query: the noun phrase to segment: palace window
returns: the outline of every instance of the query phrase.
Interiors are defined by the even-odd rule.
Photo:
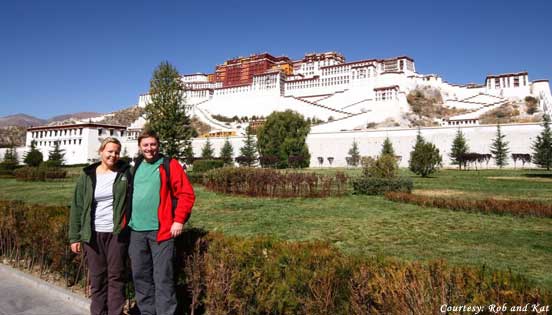
[[[519,77],[515,76],[517,77],[514,77],[514,87],[519,87]]]

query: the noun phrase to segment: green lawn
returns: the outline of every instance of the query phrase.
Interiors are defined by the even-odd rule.
[[[495,269],[508,270],[523,274],[540,285],[552,289],[552,219],[518,217],[458,212],[391,202],[381,197],[355,196],[321,199],[271,199],[228,196],[207,191],[202,187],[196,187],[197,199],[190,225],[227,234],[245,236],[262,234],[285,240],[326,240],[347,253],[355,255],[390,256],[406,260],[444,259],[455,264],[479,266],[483,264]],[[414,177],[415,193],[437,194],[460,198],[477,198],[490,197],[528,199],[552,202],[552,178],[546,177],[547,173],[540,171],[505,171],[493,170],[461,172],[453,170],[444,170],[432,178]],[[0,179],[0,198],[19,199],[37,203],[67,204],[70,199],[74,179],[59,182],[37,183],[21,183],[11,179]],[[352,175],[359,170],[345,170]],[[329,174],[336,170],[320,170]]]

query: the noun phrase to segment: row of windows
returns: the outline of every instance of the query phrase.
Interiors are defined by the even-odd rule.
[[[513,78],[513,83],[511,83],[511,77],[506,77],[494,78],[495,84],[495,89],[504,88],[510,88],[511,86],[515,87],[519,87],[520,85],[520,80],[518,76],[514,77]],[[526,76],[522,76],[522,86],[526,86],[527,84],[527,80]],[[487,84],[488,88],[491,88],[491,80],[489,79]]]
[[[46,146],[50,147],[55,145],[56,142],[59,142],[60,145],[71,145],[71,144],[75,145],[78,143],[79,145],[82,144],[82,139],[64,139],[66,140],[48,141],[38,141],[37,144],[39,147]]]
[[[450,121],[447,122],[449,126],[450,125],[466,125],[477,124],[477,121],[479,120],[474,119],[470,119],[468,120]]]
[[[82,135],[83,129],[84,128],[75,128],[73,129],[54,130],[40,131],[36,131],[31,133],[32,138],[39,138],[55,136],[59,136],[76,135]]]
[[[295,82],[286,84],[286,89],[290,90],[299,89],[310,88],[322,86],[329,86],[345,84],[349,84],[349,80],[350,80],[348,76],[341,76],[339,77],[325,78],[321,80],[312,81]]]
[[[323,69],[322,75],[326,75],[339,74],[344,73],[348,73],[350,70],[350,66],[344,66],[340,67],[334,67],[327,69]]]
[[[98,131],[98,135],[100,136],[104,135],[104,131],[107,136],[107,134],[110,136],[119,136],[123,137],[125,134],[125,130],[120,130],[117,135],[117,131],[113,129],[104,130],[103,128],[99,128]]]
[[[397,98],[397,91],[395,90],[384,90],[380,91],[377,91],[376,94],[376,99],[377,101],[381,101],[392,100]]]

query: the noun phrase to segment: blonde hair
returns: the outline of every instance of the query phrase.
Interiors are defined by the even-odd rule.
[[[108,137],[104,139],[103,139],[98,150],[99,153],[104,150],[107,144],[109,143],[113,143],[118,145],[120,150],[122,147],[121,142],[116,138],[112,137]]]

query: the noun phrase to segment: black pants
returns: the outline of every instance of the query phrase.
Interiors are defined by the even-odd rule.
[[[177,304],[174,279],[174,240],[172,239],[158,243],[156,239],[157,237],[157,231],[149,231],[143,232],[135,231],[131,231],[129,251],[134,282],[136,302],[140,311],[141,315],[175,315]]]
[[[111,233],[93,232],[90,243],[84,243],[84,251],[86,260],[89,270],[91,285],[91,304],[90,309],[91,315],[122,315],[125,297],[124,291],[126,279],[125,274],[126,261],[128,244],[128,238],[123,235],[115,235]]]

